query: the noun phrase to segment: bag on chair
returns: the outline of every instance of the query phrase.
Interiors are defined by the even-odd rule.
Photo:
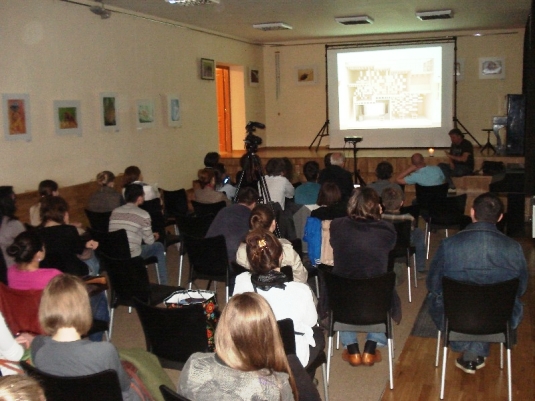
[[[202,304],[206,319],[207,338],[208,344],[208,349],[211,353],[215,351],[215,344],[214,337],[215,331],[220,314],[218,307],[216,295],[215,291],[201,290],[179,290],[181,291],[176,291],[164,300],[164,304],[169,308],[182,308],[197,304]]]

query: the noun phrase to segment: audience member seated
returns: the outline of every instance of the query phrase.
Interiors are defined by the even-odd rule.
[[[69,377],[89,375],[111,369],[117,372],[124,400],[141,400],[131,386],[130,378],[123,368],[116,349],[110,342],[93,342],[80,338],[88,332],[92,324],[91,310],[86,286],[79,278],[66,274],[53,278],[44,290],[39,310],[39,320],[44,330],[50,336],[37,336],[33,341],[31,348],[31,356],[33,364],[40,370],[53,375]]]
[[[160,234],[152,232],[151,219],[149,213],[139,207],[144,201],[145,192],[143,187],[139,184],[131,184],[126,187],[124,192],[126,204],[115,209],[110,216],[109,232],[125,229],[126,231],[130,248],[130,252],[132,257],[140,256],[144,259],[154,256],[158,259],[158,266],[159,282],[162,284],[167,284],[167,272],[166,261],[163,244],[157,241]]]
[[[331,166],[331,157],[333,153],[331,152],[329,153],[327,153],[324,157],[324,168]]]
[[[123,189],[122,193],[124,197],[124,192],[127,185],[133,184],[137,184],[141,185],[144,191],[145,195],[145,200],[147,201],[158,198],[160,197],[158,189],[155,185],[150,185],[143,182],[143,176],[139,167],[135,166],[130,166],[125,169],[123,179]]]
[[[7,266],[11,266],[14,262],[13,258],[6,252],[7,247],[13,243],[15,237],[25,230],[24,226],[15,216],[16,209],[15,202],[15,196],[12,186],[0,186],[0,248],[5,260]]]
[[[198,180],[200,187],[195,189],[195,200],[202,203],[215,203],[225,201],[228,207],[231,203],[229,198],[227,197],[225,193],[219,192],[215,190],[216,182],[216,176],[215,169],[211,168],[206,168],[198,171]]]
[[[412,225],[410,240],[411,245],[415,247],[415,254],[417,271],[421,273],[426,272],[426,257],[425,234],[421,229],[415,226],[416,221],[410,213],[400,214],[400,209],[403,204],[403,196],[400,190],[393,188],[386,188],[382,193],[382,203],[384,207],[384,211],[382,215],[382,219],[393,223],[397,221],[411,221]]]
[[[391,222],[381,220],[381,213],[380,198],[376,191],[370,188],[365,187],[356,190],[348,202],[348,216],[332,220],[330,228],[330,240],[334,254],[334,267],[332,272],[338,276],[356,279],[378,276],[387,272],[389,252],[395,247],[397,234]],[[368,333],[362,356],[360,352],[356,332],[348,332],[340,331],[340,339],[344,347],[342,359],[353,366],[363,365],[370,366],[382,360],[380,352],[375,348],[387,346],[387,339],[385,333]],[[399,296],[394,292],[392,315],[393,320],[398,324],[401,319],[401,306]]]
[[[209,152],[205,155],[204,160],[204,164],[205,168],[216,168],[216,166],[220,161],[220,154],[216,152]]]
[[[454,127],[449,133],[451,144],[449,152],[444,152],[449,159],[449,163],[439,163],[438,167],[440,168],[444,174],[445,178],[448,183],[451,190],[455,190],[456,188],[451,177],[460,177],[470,175],[473,173],[474,167],[474,152],[472,143],[464,138],[464,134],[458,129]]]
[[[372,183],[368,184],[367,186],[374,189],[379,195],[381,198],[384,189],[389,188],[394,188],[398,190],[403,194],[401,187],[396,183],[390,182],[393,172],[393,168],[392,164],[387,161],[383,161],[378,164],[376,168],[375,173],[377,180]]]
[[[93,212],[103,213],[111,211],[125,203],[120,193],[114,190],[115,180],[115,175],[110,171],[101,171],[96,178],[97,183],[100,187],[98,191],[92,194],[88,202],[87,209]]]
[[[319,164],[314,161],[308,161],[303,168],[303,172],[306,178],[307,182],[302,184],[295,189],[295,202],[298,204],[307,205],[311,205],[316,204],[317,199],[318,195],[321,185],[317,183],[319,172]]]
[[[99,273],[100,267],[98,260],[92,251],[98,248],[98,242],[91,240],[87,241],[82,239],[75,227],[69,224],[69,208],[67,203],[61,196],[49,196],[41,200],[41,219],[42,223],[39,232],[44,242],[46,250],[46,255],[40,264],[43,267],[54,267],[65,273],[73,274],[79,276],[84,276],[88,274],[95,275]]]
[[[411,156],[411,166],[397,176],[396,181],[398,184],[405,185],[417,184],[423,186],[435,186],[443,184],[445,180],[442,170],[437,166],[427,166],[424,158],[421,153],[416,153]]]
[[[285,208],[286,198],[293,198],[295,190],[292,184],[285,176],[286,166],[282,158],[273,158],[268,161],[265,168],[266,170],[265,182],[272,202],[279,203],[283,211]],[[259,187],[259,192],[261,196],[263,195]]]
[[[34,379],[25,375],[12,375],[6,377],[0,378],[0,400],[5,401],[46,401],[44,392],[39,383]]]
[[[322,330],[316,326],[318,318],[311,289],[306,284],[295,281],[291,282],[285,274],[280,271],[282,256],[282,246],[278,239],[268,230],[257,229],[250,232],[246,239],[246,246],[247,258],[253,273],[245,272],[237,276],[234,294],[239,294],[245,292],[256,292],[264,297],[270,305],[278,321],[289,317],[293,320],[295,332],[296,351],[297,356],[304,367],[308,365],[309,361],[313,361],[324,347],[325,342]]]
[[[45,258],[45,250],[43,242],[36,231],[26,231],[18,235],[12,244],[7,249],[8,254],[17,262],[8,268],[8,285],[12,288],[22,290],[40,290],[44,289],[50,280],[56,276],[63,273],[55,268],[40,268],[39,264]]]
[[[24,354],[25,348],[29,348],[33,340],[34,336],[28,333],[21,333],[18,337],[14,338],[4,319],[3,315],[0,312],[0,358],[9,361],[17,362],[20,361]],[[1,366],[0,368],[1,376],[12,375],[16,373],[15,371],[10,369],[6,366]]]
[[[347,204],[343,201],[339,187],[334,183],[328,181],[322,184],[317,199],[317,203],[320,207],[314,210],[312,210],[310,216],[315,217],[321,220],[332,220],[336,218],[347,216]]]
[[[278,241],[282,247],[282,257],[281,266],[292,266],[293,280],[300,283],[307,283],[308,277],[308,273],[299,256],[292,246],[291,242],[281,237]],[[268,205],[257,204],[252,210],[249,216],[249,227],[251,231],[259,229],[274,232],[276,227],[276,223],[273,212]],[[247,255],[246,247],[246,243],[240,243],[236,255],[236,262],[246,268],[251,269]]]
[[[244,241],[249,229],[249,222],[251,214],[251,210],[255,207],[258,197],[258,193],[254,188],[248,187],[244,187],[240,189],[237,198],[237,203],[231,205],[220,210],[211,224],[206,235],[207,238],[223,235],[225,239],[229,261],[235,261],[238,248],[243,240]]]
[[[41,201],[44,197],[53,196],[59,196],[59,186],[55,181],[51,180],[44,180],[39,183],[38,189],[38,193],[41,199],[39,203],[31,206],[29,210],[30,224],[35,227],[39,226],[41,223],[40,209],[41,207]]]
[[[216,173],[216,184],[215,189],[219,192],[225,193],[228,199],[231,200],[235,197],[236,193],[236,187],[232,185],[230,177],[226,173],[225,166],[221,163],[217,163],[215,167]]]
[[[232,297],[222,313],[215,335],[216,353],[195,353],[189,358],[181,372],[177,392],[191,400],[207,400],[211,399],[239,401],[259,400],[274,401],[291,401],[298,399],[296,385],[286,357],[275,317],[268,304],[259,294],[246,293]]]
[[[243,187],[248,186],[258,189],[258,181],[260,180],[261,166],[261,161],[258,155],[246,153],[240,159],[240,163],[241,171],[238,171],[236,175],[236,183],[239,188]]]
[[[328,181],[333,182],[338,186],[342,195],[342,199],[347,200],[352,194],[354,187],[351,173],[344,169],[345,162],[345,158],[343,154],[339,152],[336,152],[331,154],[330,161],[331,164],[321,171],[318,180],[319,184],[322,184]]]
[[[287,157],[282,157],[282,161],[283,161],[285,166],[284,169],[284,176],[287,178],[290,183],[294,183],[294,167],[292,161]]]

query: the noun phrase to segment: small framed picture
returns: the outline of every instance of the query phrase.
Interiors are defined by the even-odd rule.
[[[167,122],[168,127],[181,127],[181,105],[179,96],[176,94],[168,94],[166,97],[166,102],[167,116],[166,115]]]
[[[80,101],[72,100],[70,101],[54,101],[54,115],[56,134],[61,135],[75,135],[82,136],[81,118],[81,105]]]
[[[140,129],[146,128],[150,128],[154,126],[155,115],[155,111],[154,101],[151,99],[144,99],[142,100],[137,100],[136,107],[136,118],[137,128]]]
[[[505,79],[505,59],[503,58],[489,57],[491,58],[479,58],[479,79]]]
[[[299,66],[295,68],[295,77],[297,85],[315,85],[317,82],[317,66]]]
[[[119,132],[120,130],[118,110],[118,97],[116,93],[106,92],[108,93],[100,93],[99,101],[100,115],[100,125],[102,130],[107,131]]]
[[[213,59],[209,59],[201,58],[201,79],[208,80],[214,80],[215,78],[215,63]]]
[[[249,85],[252,86],[258,86],[260,82],[259,69],[255,67],[250,67],[249,70]]]
[[[5,140],[22,140],[31,141],[30,101],[29,98],[29,94],[2,94],[2,104],[4,127]]]

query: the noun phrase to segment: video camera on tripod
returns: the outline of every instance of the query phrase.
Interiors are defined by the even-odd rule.
[[[258,136],[253,134],[257,128],[265,129],[265,124],[259,123],[260,122],[249,121],[245,128],[246,130],[245,147],[248,152],[254,153],[258,150],[258,146],[262,144],[262,139]]]

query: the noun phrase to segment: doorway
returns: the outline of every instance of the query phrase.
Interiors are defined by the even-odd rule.
[[[218,121],[219,153],[228,153],[232,152],[231,106],[230,93],[230,71],[229,67],[217,66],[216,69],[217,106]]]

